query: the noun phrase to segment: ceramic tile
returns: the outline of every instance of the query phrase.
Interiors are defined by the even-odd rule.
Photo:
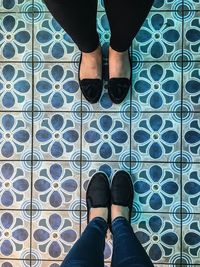
[[[188,168],[183,169],[183,190],[182,188],[183,194],[183,199],[186,213],[200,213],[199,205],[200,201],[200,172],[199,174],[200,167],[200,163],[194,164],[196,163],[188,163],[186,167]]]
[[[33,10],[33,0],[2,0],[0,3],[0,12],[32,12]]]
[[[30,119],[30,114],[27,112],[1,112],[0,117],[0,148],[1,154],[0,159],[11,160],[15,159],[16,160],[21,160],[25,159],[27,151],[31,149],[32,129],[32,125]]]
[[[181,180],[180,173],[176,173],[171,163],[166,163],[156,164],[150,163],[142,163],[139,170],[132,174],[134,185],[135,194],[134,195],[133,216],[133,220],[142,212],[156,213],[157,212],[163,212],[177,214],[180,208],[181,202],[180,195],[181,197],[180,186]]]
[[[41,113],[37,112],[39,114],[35,113],[34,131],[34,147],[40,155],[40,159],[44,160],[55,159],[59,160],[63,159],[72,160],[73,155],[75,152],[80,150],[80,124],[73,121],[72,113],[51,113],[49,112]]]
[[[180,253],[181,235],[180,237],[181,229],[181,222],[177,222],[176,225],[169,214],[162,214],[156,213],[158,214],[144,214],[139,218],[138,222],[133,224],[133,229],[137,237],[145,249],[147,253],[150,257],[153,263],[172,264],[174,260],[174,256],[178,253],[180,257]]]
[[[23,209],[28,201],[30,201],[31,197],[31,174],[25,167],[22,162],[18,161],[4,161],[0,163],[0,209],[4,210],[11,209]]]
[[[188,160],[188,162],[200,162],[200,152],[199,154],[200,148],[200,137],[199,133],[200,127],[200,118],[199,113],[191,114],[194,116],[190,116],[190,119],[184,124],[183,131],[183,139],[184,141],[182,145],[183,147],[183,151],[189,155]]]
[[[25,212],[21,211],[16,211],[4,210],[6,211],[1,211],[0,218],[0,223],[1,221],[0,228],[1,235],[0,238],[0,258],[17,259],[23,258],[25,257],[24,252],[25,249],[30,247],[30,218],[25,217]]]
[[[200,46],[199,42],[200,26],[199,21],[200,11],[191,11],[187,10],[189,11],[185,14],[184,23],[184,47],[186,55],[185,56],[184,60],[189,61],[194,60],[192,61],[198,60],[200,59],[199,50]]]
[[[20,60],[26,61],[26,58],[27,54],[31,53],[32,47],[32,13],[15,13],[17,14],[9,13],[3,13],[1,14],[0,23],[0,61],[22,61]]]
[[[31,109],[32,87],[32,74],[29,69],[25,62],[19,63],[8,63],[4,62],[6,63],[1,63],[0,70],[0,111],[8,111],[12,110],[17,111],[27,111]]]
[[[133,65],[133,87],[132,100],[134,105],[138,112],[145,112],[149,111],[154,112],[156,111],[161,112],[176,112],[177,110],[176,103],[180,102],[181,96],[181,72],[174,69],[174,63],[170,62],[164,63],[158,63],[152,62],[153,63],[146,62],[138,66],[137,71]]]
[[[176,16],[177,12],[164,12],[160,13],[151,11],[142,26],[140,30],[133,41],[132,51],[135,58],[139,61],[151,61],[155,62],[164,61],[176,61],[178,56],[182,55],[182,17]]]
[[[132,123],[132,144],[131,149],[141,155],[142,160],[147,161],[163,161],[161,162],[173,161],[174,155],[176,152],[180,150],[180,138],[179,140],[180,132],[180,123],[176,122],[171,114],[165,113],[161,114],[149,113],[145,113],[135,121],[135,123]]]
[[[37,254],[37,258],[41,260],[41,259],[50,260],[63,260],[67,253],[79,237],[79,233],[80,223],[75,221],[72,212],[68,211],[44,211],[33,221],[32,226],[33,237],[32,242],[32,247]]]
[[[83,149],[89,152],[89,155],[94,161],[103,159],[106,160],[112,159],[113,160],[118,161],[121,154],[127,152],[125,151],[130,151],[130,137],[129,139],[130,131],[130,122],[128,122],[123,118],[123,114],[114,113],[104,114],[94,113],[91,117],[85,124],[83,121],[82,130],[82,145]]]
[[[80,201],[80,171],[74,170],[70,167],[73,166],[70,162],[60,162],[56,161],[52,162],[43,161],[39,169],[33,173],[33,197],[35,202],[37,202],[41,209],[59,210],[70,210],[79,209],[79,205],[77,208],[77,205]]]
[[[191,62],[189,61],[184,63],[186,68],[185,69],[183,79],[183,86],[184,84],[183,93],[183,105],[182,109],[185,113],[189,114],[187,115],[188,117],[190,112],[191,113],[196,112],[200,112],[200,89],[199,91],[200,85],[200,79],[199,66],[199,62]]]
[[[199,215],[195,214],[197,215],[191,215],[191,220],[184,224],[183,227],[183,240],[182,244],[183,248],[183,252],[185,256],[186,259],[187,257],[187,263],[195,264],[199,264],[200,249],[199,242],[200,232]]]

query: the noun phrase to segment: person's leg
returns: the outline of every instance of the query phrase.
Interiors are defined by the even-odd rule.
[[[104,265],[104,254],[103,254],[105,246],[105,236],[108,228],[107,223],[102,217],[95,217],[90,221],[79,240],[77,241],[68,254],[65,258],[60,267],[103,267]]]
[[[44,0],[47,7],[53,16],[59,23],[64,30],[69,34],[72,39],[77,45],[79,49],[83,52],[87,52],[88,53],[93,51],[98,48],[99,42],[99,37],[96,28],[97,1],[98,0],[89,0],[85,1],[81,0]]]
[[[110,46],[115,50],[119,52],[123,52],[129,48],[132,42],[133,38],[134,38],[144,22],[153,4],[154,0],[128,0],[124,1],[120,0],[104,0],[106,12],[108,17],[111,33]]]
[[[115,218],[112,222],[113,242],[113,244],[112,267],[153,267],[153,265],[145,250],[140,243],[134,233],[132,228],[130,224],[125,217],[121,216]]]

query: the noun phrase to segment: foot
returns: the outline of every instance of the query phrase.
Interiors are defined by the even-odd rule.
[[[121,216],[125,217],[129,222],[129,209],[128,207],[116,205],[112,204],[111,209],[111,215],[112,221],[117,217]]]
[[[95,51],[88,53],[82,52],[82,57],[80,69],[80,78],[81,80],[85,78],[92,79],[101,79],[102,71],[102,57],[101,46],[99,45],[97,49]]]
[[[100,217],[104,219],[106,222],[108,218],[108,208],[103,207],[99,207],[97,208],[91,208],[90,210],[89,221],[90,221],[96,217]]]
[[[118,52],[109,47],[109,78],[119,77],[120,78],[122,77],[130,79],[131,70],[130,69],[130,64],[129,59],[128,50],[127,50],[123,52]]]

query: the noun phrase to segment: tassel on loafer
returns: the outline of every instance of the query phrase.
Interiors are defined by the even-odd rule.
[[[108,84],[108,93],[113,103],[118,104],[120,104],[125,98],[131,86],[132,80],[132,64],[131,60],[130,51],[128,50],[129,59],[130,65],[130,70],[131,74],[130,75],[130,79],[123,77],[114,77],[109,79]]]
[[[124,206],[129,208],[129,221],[131,224],[131,217],[133,202],[134,193],[132,180],[130,174],[125,171],[121,170],[115,173],[111,183],[111,206],[112,204],[117,205]]]
[[[86,100],[92,104],[97,103],[99,100],[101,96],[103,88],[103,83],[102,79],[100,79],[94,78],[96,79],[88,78],[80,79],[80,69],[82,58],[82,52],[80,58],[78,73],[78,76],[80,88]]]
[[[90,209],[93,207],[107,207],[108,209],[108,224],[110,224],[110,215],[111,211],[110,204],[110,184],[108,179],[106,175],[102,172],[96,172],[92,177],[88,185],[86,193],[87,214],[87,223],[89,223],[89,219]]]

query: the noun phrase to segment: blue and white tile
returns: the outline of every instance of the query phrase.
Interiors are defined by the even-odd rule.
[[[26,201],[30,201],[31,196],[30,191],[31,193],[31,174],[28,170],[24,168],[22,162],[18,161],[3,161],[0,165],[0,209],[2,210],[13,209],[21,209],[23,208]]]
[[[188,71],[185,71],[183,78],[183,82],[184,86],[183,91],[183,98],[185,102],[185,106],[187,105],[187,108],[185,107],[185,110],[192,112],[200,112],[200,77],[199,66],[199,62],[191,62]],[[188,65],[189,67],[189,63],[188,61]]]
[[[190,162],[200,162],[200,120],[199,113],[195,113],[192,118],[188,123],[184,125],[183,130],[183,151],[190,154],[191,159]]]
[[[40,112],[40,113],[36,114],[35,118],[34,127],[34,138],[33,142],[34,144],[34,148],[40,156],[40,159],[45,160],[53,159],[54,160],[71,160],[72,154],[80,150],[80,124],[73,121],[73,114],[71,113]]]
[[[138,65],[138,69],[135,69],[135,66],[133,66],[133,90],[132,99],[136,102],[138,107],[140,107],[138,111],[153,111],[164,112],[162,111],[174,112],[172,105],[181,98],[181,72],[175,70],[173,64],[169,62],[165,63],[157,63],[153,62],[151,63],[146,62]]]
[[[39,169],[34,171],[33,176],[33,195],[34,201],[38,203],[38,205],[42,210],[47,209],[54,210],[70,210],[77,209],[77,205],[80,201],[80,171],[73,170],[71,162],[56,161],[52,162],[43,161]]]
[[[132,52],[135,57],[138,61],[152,61],[156,62],[163,61],[172,61],[176,60],[177,54],[181,53],[182,45],[182,19],[178,16],[176,12],[164,12],[156,13],[152,11],[149,14],[143,25],[133,41]]]
[[[140,170],[132,174],[133,178],[134,186],[134,203],[133,216],[132,220],[134,221],[137,216],[142,212],[157,213],[161,212],[170,213],[176,213],[180,207],[180,183],[181,181],[180,172],[178,173],[174,171],[172,164],[168,163],[157,164],[155,163],[142,163],[140,166]]]
[[[62,261],[73,245],[79,237],[80,223],[75,221],[74,221],[73,217],[72,212],[68,211],[58,211],[54,212],[50,211],[43,211],[32,223],[32,231],[33,235],[32,242],[32,247],[35,252],[35,256],[39,260],[60,260]]]
[[[27,152],[27,151],[31,149],[32,131],[32,126],[31,122],[28,117],[28,114],[25,112],[11,112],[7,113],[3,111],[0,115],[0,151],[1,155],[0,159],[13,160],[13,159],[18,160],[22,160]]]
[[[200,52],[200,42],[199,44],[200,36],[200,25],[199,21],[200,11],[194,11],[196,10],[192,11],[187,11],[189,12],[185,14],[184,21],[184,44],[183,42],[184,48],[187,52],[187,56],[186,60],[194,60],[196,61],[200,59],[199,50]]]
[[[2,0],[0,3],[0,11],[3,12],[32,12],[32,4],[33,0]]]
[[[200,213],[199,207],[200,203],[200,172],[199,174],[200,167],[200,163],[189,163],[187,169],[183,170],[183,201],[188,204],[186,205],[189,207],[187,212],[190,213]]]
[[[200,231],[199,214],[194,214],[192,219],[189,223],[183,225],[183,244],[182,242],[183,250],[184,254],[187,256],[188,260],[189,263],[194,264],[199,264],[200,250]]]
[[[137,152],[141,157],[143,161],[161,161],[167,162],[173,155],[176,151],[180,150],[180,138],[179,140],[180,132],[180,123],[176,122],[170,114],[165,113],[161,114],[149,113],[143,113],[142,116],[138,118],[137,123],[132,123],[132,150]]]
[[[20,61],[29,53],[31,53],[32,45],[32,13],[15,13],[17,14],[11,13],[12,14],[7,13],[3,13],[1,14],[0,23],[0,60],[3,61]]]
[[[28,219],[23,216],[21,211],[14,211],[8,210],[10,211],[1,211],[0,218],[0,230],[1,234],[0,239],[0,257],[1,259],[5,258],[10,259],[21,259],[25,258],[23,256],[24,250],[30,247],[30,219]]]
[[[34,80],[35,86],[35,90],[34,99],[40,107],[40,111],[71,111],[74,103],[81,100],[81,93],[77,79],[76,73],[74,69],[76,67],[74,63],[42,63],[40,70],[35,70]]]
[[[93,113],[87,122],[83,123],[82,128],[82,146],[84,150],[88,151],[93,161],[104,160],[108,161],[110,159],[116,161],[118,161],[121,154],[127,152],[125,151],[130,151],[130,122],[123,120],[123,114],[113,113],[105,114]]]
[[[175,253],[180,253],[180,242],[181,244],[180,236],[181,228],[179,223],[175,224],[171,219],[169,214],[161,214],[157,213],[156,215],[150,214],[142,214],[138,221],[133,224],[133,228],[136,235],[140,242],[143,246],[153,262],[154,263],[169,264],[169,265],[173,263],[172,259]]]
[[[29,70],[26,66],[26,63],[1,63],[0,70],[0,110],[3,111],[7,111],[11,110],[18,111],[27,110],[27,102],[30,102],[32,97],[32,75]]]

